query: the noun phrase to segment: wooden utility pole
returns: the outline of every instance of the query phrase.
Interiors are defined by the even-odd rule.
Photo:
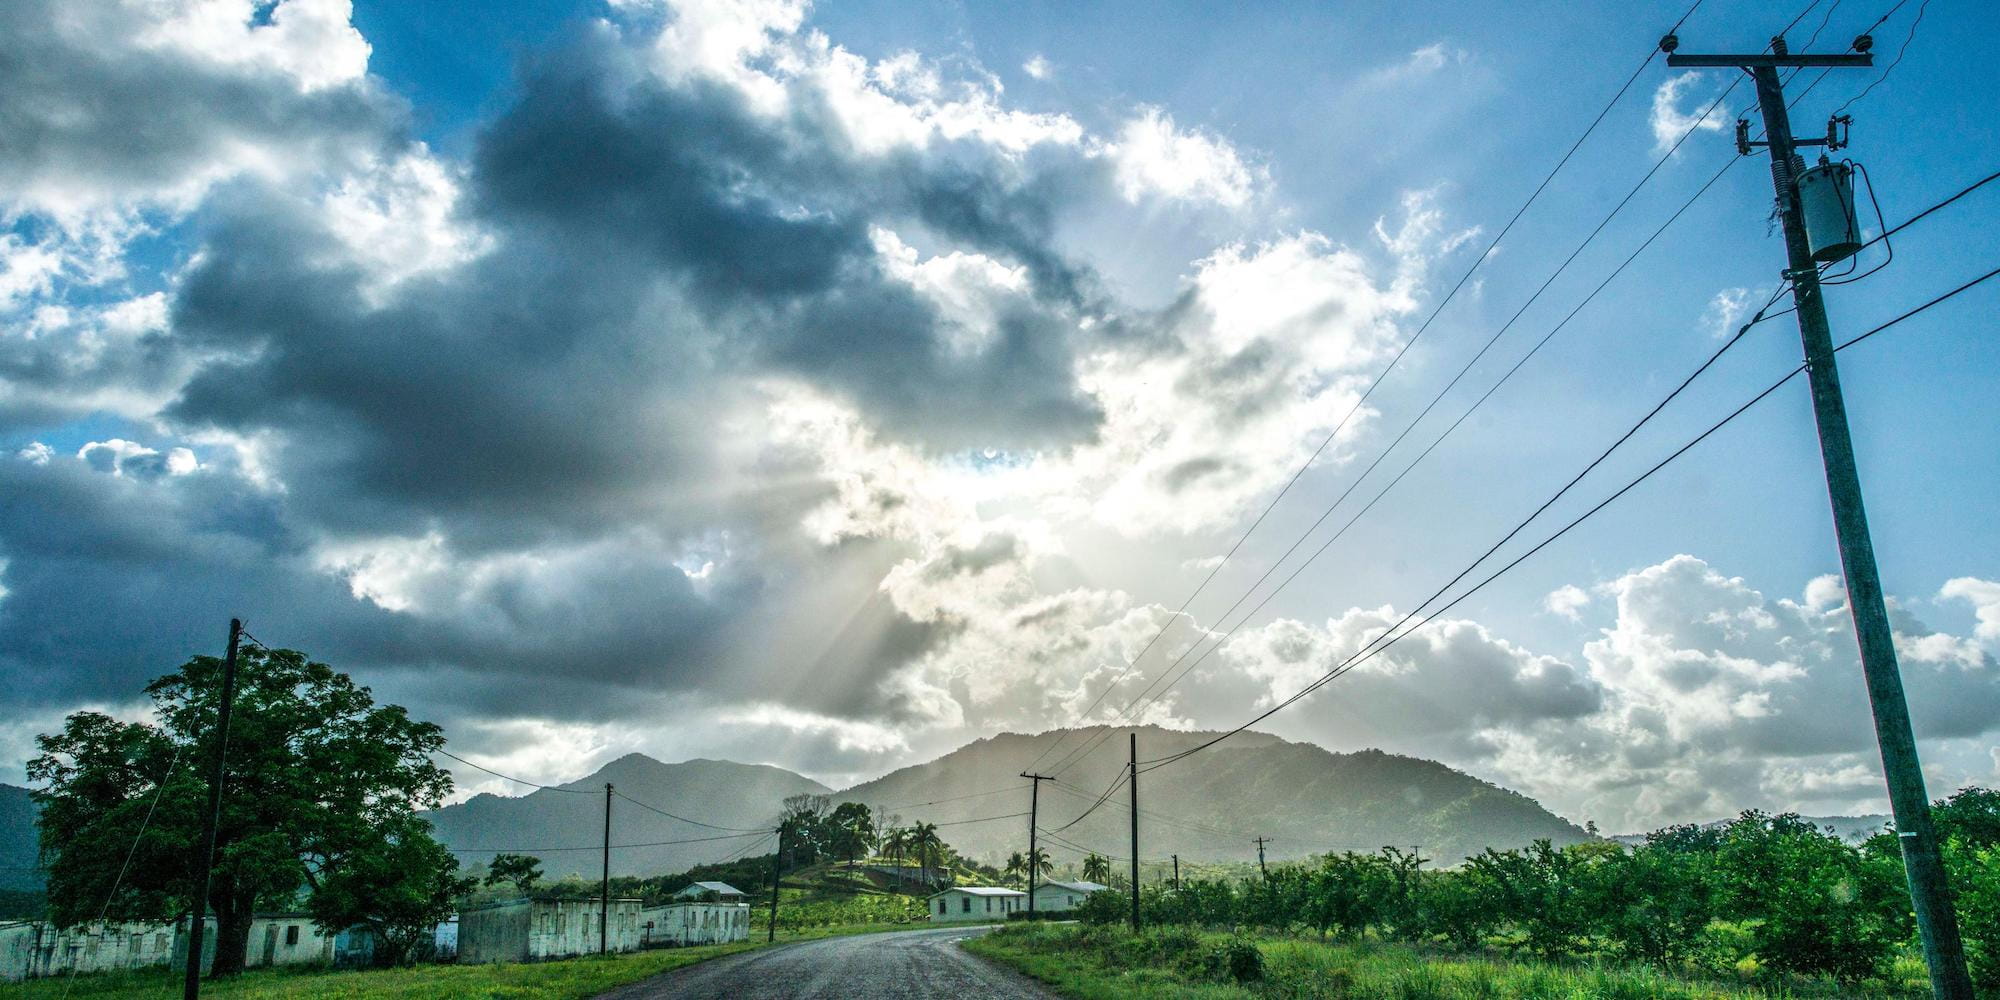
[[[1942,858],[1934,828],[1868,525],[1816,260],[1812,256],[1798,184],[1804,161],[1795,153],[1798,146],[1834,145],[1830,125],[1827,138],[1794,139],[1778,69],[1810,66],[1868,67],[1872,40],[1861,35],[1850,54],[1790,54],[1782,37],[1773,39],[1769,53],[1754,55],[1673,55],[1677,40],[1670,36],[1662,41],[1670,67],[1727,67],[1745,69],[1755,80],[1788,257],[1786,277],[1792,286],[1846,588],[1918,930],[1935,997],[1939,1000],[1970,1000],[1973,993]],[[1738,124],[1739,150],[1748,154],[1747,126]]]
[[[1031,799],[1028,865],[1028,911],[1030,921],[1035,920],[1036,906],[1035,891],[1039,865],[1037,858],[1038,793],[1040,780],[1053,780],[1052,776],[1044,776],[1023,771],[1020,776],[1031,780]]]
[[[1263,836],[1253,838],[1258,848],[1258,860],[1261,872],[1264,878],[1268,881],[1268,870],[1265,860],[1265,845],[1271,839]]]
[[[609,893],[609,852],[610,848],[612,799],[614,789],[612,783],[605,783],[605,796],[601,882],[600,917],[600,954],[608,954],[608,915],[610,898]]]
[[[1130,734],[1130,761],[1129,765],[1131,836],[1131,921],[1134,932],[1138,931],[1141,927],[1139,873],[1139,848],[1136,737],[1135,731]]]
[[[1177,854],[1172,854],[1173,874],[1173,884],[1176,892],[1180,891],[1181,887]]]
[[[767,943],[774,942],[777,918],[781,868],[785,837],[786,825],[782,822],[777,831],[778,840],[773,856],[772,897],[769,912],[769,924],[767,928]]]
[[[195,1000],[199,997],[206,910],[212,879],[212,870],[226,771],[226,762],[232,704],[234,696],[239,644],[242,633],[241,620],[232,618],[229,627],[221,694],[215,731],[216,751],[215,768],[210,784],[207,810],[204,814],[200,853],[196,860],[201,872],[200,891],[192,901],[188,953],[184,979],[183,1000]],[[222,931],[218,921],[218,935]]]

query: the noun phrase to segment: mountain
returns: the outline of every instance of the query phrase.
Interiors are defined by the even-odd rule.
[[[641,754],[630,754],[575,782],[514,797],[485,794],[428,813],[439,839],[454,849],[497,848],[540,856],[544,872],[553,879],[571,873],[598,874],[605,815],[604,785],[609,781],[619,793],[696,822],[684,822],[649,810],[623,797],[612,799],[612,845],[645,845],[612,850],[612,873],[638,875],[680,871],[697,864],[718,861],[749,847],[768,853],[755,837],[709,840],[743,829],[769,830],[775,826],[782,800],[794,794],[827,794],[831,789],[805,777],[777,767],[698,759],[668,765]],[[483,851],[459,855],[468,864],[490,859],[492,853]]]
[[[40,808],[32,799],[28,789],[0,783],[0,890],[34,890],[42,887],[42,877],[37,868],[38,845],[35,821]]]
[[[1533,800],[1432,761],[1377,752],[1340,753],[1248,731],[1179,762],[1139,774],[1141,857],[1255,861],[1258,836],[1268,837],[1267,856],[1273,860],[1341,850],[1374,851],[1385,845],[1420,846],[1424,856],[1446,865],[1487,847],[1520,847],[1542,837],[1563,845],[1592,839],[1583,829],[1549,812]],[[990,860],[1026,847],[1026,818],[980,820],[1029,810],[1029,782],[1018,776],[1047,748],[1060,744],[1041,765],[1045,773],[1065,755],[1107,732],[1095,727],[1030,735],[1006,733],[977,741],[925,764],[902,769],[836,794],[836,800],[860,801],[909,821],[937,822],[945,839],[966,856]],[[1115,856],[1131,854],[1129,791],[1121,787],[1101,807],[1070,826],[1119,776],[1129,758],[1129,735],[1136,732],[1141,762],[1186,750],[1218,734],[1143,727],[1115,730],[1063,769],[1058,781],[1041,783],[1039,825],[1051,835],[1043,839],[1059,862],[1088,849]]]

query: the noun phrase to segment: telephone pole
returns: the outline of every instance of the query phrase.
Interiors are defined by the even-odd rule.
[[[786,827],[782,822],[776,832],[778,838],[773,857],[772,896],[769,913],[769,920],[767,930],[767,943],[774,942],[778,910],[778,903],[780,887],[780,878]]]
[[[1265,845],[1271,839],[1263,836],[1259,836],[1253,839],[1258,849],[1258,862],[1264,879],[1268,880],[1268,869],[1265,862]]]
[[[1177,853],[1172,855],[1173,873],[1173,883],[1175,891],[1179,892],[1181,888]]]
[[[611,817],[613,786],[610,782],[605,784],[605,800],[601,881],[600,920],[600,954],[608,954],[608,940],[607,936],[609,901],[609,857],[611,830]]]
[[[1031,780],[1030,841],[1030,851],[1028,857],[1028,918],[1031,922],[1035,919],[1036,907],[1035,890],[1038,871],[1037,845],[1038,799],[1039,782],[1043,780],[1053,780],[1052,776],[1044,776],[1023,771],[1020,776]]]
[[[211,884],[213,863],[226,769],[226,755],[235,685],[239,643],[242,633],[241,620],[232,618],[230,622],[216,727],[216,757],[214,774],[210,784],[207,810],[204,815],[199,862],[201,873],[201,890],[192,902],[188,953],[184,981],[184,1000],[196,1000],[199,996],[206,908]],[[222,930],[218,920],[218,936]]]
[[[1671,34],[1661,41],[1671,67],[1731,67],[1746,70],[1755,80],[1788,257],[1787,277],[1792,286],[1845,583],[1915,915],[1935,998],[1939,1000],[1970,1000],[1973,994],[1939,846],[1937,842],[1872,545],[1817,266],[1807,234],[1797,181],[1804,162],[1795,152],[1797,146],[1836,146],[1830,123],[1826,138],[1794,139],[1778,70],[1783,67],[1871,67],[1872,38],[1857,37],[1851,54],[1790,54],[1782,37],[1773,39],[1768,53],[1755,55],[1673,55],[1678,42]],[[1747,124],[1738,123],[1738,150],[1748,154]]]
[[[1135,731],[1130,734],[1130,762],[1129,766],[1131,834],[1131,923],[1135,932],[1140,929],[1139,847],[1136,736]]]

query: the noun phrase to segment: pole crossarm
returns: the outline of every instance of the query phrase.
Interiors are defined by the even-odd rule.
[[[1786,54],[1761,53],[1757,54],[1670,54],[1667,58],[1668,68],[1708,68],[1729,67],[1752,68],[1867,68],[1873,65],[1872,53],[1808,53]]]

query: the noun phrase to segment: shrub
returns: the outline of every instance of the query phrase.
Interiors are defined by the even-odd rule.
[[[1262,952],[1251,939],[1233,935],[1205,954],[1202,963],[1211,977],[1241,984],[1263,981],[1267,973]]]

